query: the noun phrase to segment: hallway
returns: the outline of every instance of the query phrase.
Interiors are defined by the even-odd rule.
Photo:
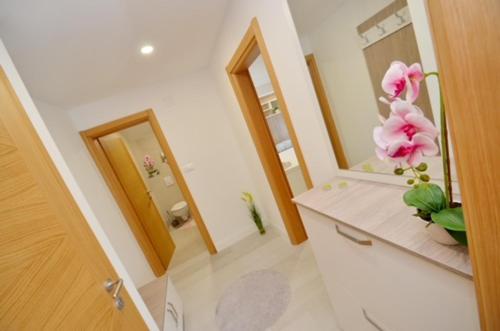
[[[185,314],[185,331],[212,330],[217,330],[215,322],[215,311],[218,300],[226,288],[242,276],[254,270],[270,269],[283,273],[289,280],[292,291],[291,301],[285,313],[270,330],[302,331],[307,330],[339,330],[336,325],[331,305],[310,247],[307,243],[297,246],[291,246],[282,238],[276,230],[268,229],[267,235],[261,236],[256,233],[244,239],[232,247],[221,252],[214,257],[205,252],[181,264],[174,266],[169,273],[183,301]],[[161,278],[145,286],[150,288],[156,282],[165,281]]]

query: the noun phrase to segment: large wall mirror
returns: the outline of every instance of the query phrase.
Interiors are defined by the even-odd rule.
[[[289,0],[289,5],[299,37],[306,62],[308,66],[334,152],[343,175],[360,173],[393,174],[395,164],[376,157],[372,130],[380,124],[380,116],[386,119],[390,110],[389,106],[379,101],[379,97],[388,95],[382,90],[381,82],[392,61],[399,60],[409,65],[417,62],[422,64],[424,72],[436,71],[436,64],[430,30],[428,24],[424,0]],[[435,77],[430,77],[421,84],[420,96],[415,103],[423,112],[427,118],[438,127],[440,118],[439,86]],[[435,180],[443,180],[441,155],[433,156],[424,156],[423,161],[429,165],[428,174]],[[452,179],[456,181],[456,174],[452,158]]]

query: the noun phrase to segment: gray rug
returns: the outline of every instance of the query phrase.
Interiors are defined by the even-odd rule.
[[[291,295],[291,289],[287,278],[281,273],[271,270],[260,270],[246,274],[235,282],[225,290],[218,303],[216,310],[216,323],[221,331],[262,331],[272,326],[285,311],[289,303]]]

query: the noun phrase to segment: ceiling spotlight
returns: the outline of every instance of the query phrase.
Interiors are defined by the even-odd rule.
[[[153,53],[154,49],[155,48],[151,45],[143,45],[145,46],[141,47],[140,52],[144,55],[148,55],[152,53]]]

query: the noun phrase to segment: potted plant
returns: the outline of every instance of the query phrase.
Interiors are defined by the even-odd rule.
[[[154,159],[149,155],[145,155],[143,161],[143,165],[149,176],[147,177],[152,178],[160,174],[160,171],[156,168]]]
[[[251,216],[259,231],[261,235],[265,234],[266,232],[265,228],[264,228],[261,216],[255,204],[252,194],[248,192],[243,192],[241,197],[243,201],[245,201],[250,212]]]
[[[388,94],[387,98],[381,96],[380,100],[389,106],[391,111],[388,118],[380,117],[381,125],[374,129],[373,136],[376,146],[376,155],[383,160],[388,159],[396,164],[394,172],[398,176],[410,172],[413,177],[407,180],[407,184],[413,187],[403,195],[403,200],[408,206],[415,207],[417,211],[415,215],[429,223],[426,227],[430,235],[435,241],[445,244],[467,244],[464,216],[461,204],[453,201],[451,180],[448,135],[445,108],[440,87],[440,130],[426,117],[420,108],[413,104],[419,96],[420,84],[425,78],[433,76],[439,80],[439,74],[435,72],[424,73],[417,62],[409,66],[399,61],[394,61],[386,72],[381,84],[384,91]],[[422,161],[424,156],[434,156],[441,152],[444,180],[444,190],[438,185],[430,182],[431,177],[426,173],[428,165]],[[436,141],[439,133],[441,137],[441,146],[440,150]]]

